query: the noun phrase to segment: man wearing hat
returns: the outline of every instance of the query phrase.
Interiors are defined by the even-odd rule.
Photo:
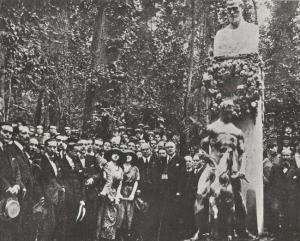
[[[133,128],[129,127],[127,127],[126,130],[127,135],[130,137],[133,135]]]
[[[8,199],[17,196],[21,191],[21,185],[22,187],[20,171],[17,163],[15,159],[8,153],[6,149],[6,145],[10,142],[12,137],[13,129],[11,125],[7,123],[2,123],[0,129],[0,184],[0,232],[0,240],[10,241],[14,241],[17,239],[16,234],[17,222],[13,220],[11,215],[10,208],[7,204]]]
[[[144,128],[144,124],[143,123],[139,123],[137,126],[138,128],[142,130]]]
[[[121,126],[117,129],[119,129],[120,136],[124,135],[126,130],[125,126],[121,125],[123,126]]]
[[[152,142],[150,141],[154,140],[154,132],[152,131],[148,131],[145,135],[147,136],[145,137],[147,141],[148,142]]]
[[[144,139],[143,133],[142,129],[138,128],[136,128],[135,131],[135,135],[138,140],[138,141]]]
[[[258,27],[257,25],[248,23],[243,19],[242,12],[243,3],[242,0],[227,0],[226,4],[229,23],[229,25],[222,29],[218,31],[215,37],[214,46],[214,57],[223,56],[237,56],[241,54],[249,54],[258,53],[258,44],[259,40]]]
[[[55,138],[56,137],[58,133],[57,132],[57,127],[55,125],[51,125],[49,129],[50,136],[51,138]]]
[[[71,135],[71,128],[69,126],[65,126],[64,129],[64,134],[69,138]]]

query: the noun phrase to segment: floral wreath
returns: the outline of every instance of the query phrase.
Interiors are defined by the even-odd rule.
[[[240,119],[250,115],[254,120],[257,114],[258,101],[259,101],[263,93],[263,82],[262,71],[263,63],[257,54],[247,54],[245,55],[241,55],[234,57],[219,57],[209,60],[206,71],[203,75],[203,86],[210,101],[209,106],[212,118],[213,118],[219,115],[221,104],[227,97],[233,98],[235,107],[234,110],[234,114],[237,119]],[[238,81],[238,84],[234,86],[235,90],[230,89],[231,94],[228,97],[228,90],[226,94],[225,82],[228,86],[228,82],[235,83]]]

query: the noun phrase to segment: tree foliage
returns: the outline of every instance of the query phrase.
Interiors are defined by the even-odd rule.
[[[227,24],[224,1],[160,0],[112,0],[108,1],[78,0],[59,1],[55,0],[32,1],[5,0],[1,1],[1,59],[0,95],[5,99],[5,119],[12,120],[19,116],[32,123],[45,125],[54,124],[67,124],[79,128],[86,121],[86,128],[96,128],[103,116],[109,116],[113,123],[125,122],[129,124],[135,124],[140,121],[148,122],[153,128],[159,125],[159,120],[164,119],[171,129],[178,130],[186,116],[195,115],[203,126],[206,121],[206,112],[200,87],[204,69],[216,31]],[[299,76],[300,16],[298,3],[293,1],[268,4],[269,17],[261,28],[261,50],[265,63],[266,137],[267,141],[278,134],[275,132],[288,122],[298,127],[299,102],[298,83]],[[257,21],[256,1],[246,0],[244,15],[247,21]],[[187,95],[188,79],[192,79],[192,90],[194,97]],[[95,34],[99,28],[97,18],[102,32]],[[186,103],[191,104],[187,109]]]

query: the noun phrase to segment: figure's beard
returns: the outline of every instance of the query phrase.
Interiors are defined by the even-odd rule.
[[[241,16],[240,15],[238,16],[230,16],[229,19],[230,24],[235,28],[237,28],[239,25],[241,21]]]

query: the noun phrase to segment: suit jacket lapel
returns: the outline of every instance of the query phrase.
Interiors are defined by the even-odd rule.
[[[49,168],[50,168],[52,172],[55,177],[57,176],[53,167],[51,163],[51,160],[49,156],[47,154],[46,157],[48,162]],[[55,165],[57,170],[57,175],[58,173],[58,168],[55,162],[53,161],[52,161]]]

